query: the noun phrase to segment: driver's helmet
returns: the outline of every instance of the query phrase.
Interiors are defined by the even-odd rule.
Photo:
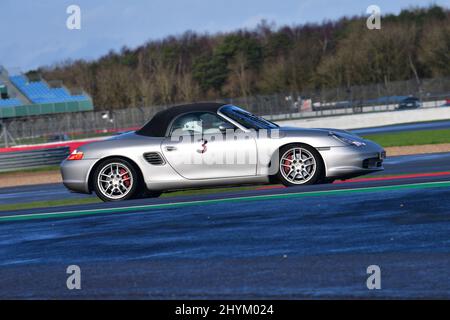
[[[184,119],[184,124],[182,130],[184,131],[188,131],[201,132],[202,130],[202,121],[197,117],[191,117]]]

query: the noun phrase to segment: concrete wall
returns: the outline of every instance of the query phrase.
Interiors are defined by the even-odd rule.
[[[309,128],[325,128],[348,129],[356,129],[391,125],[409,123],[450,119],[450,107],[440,107],[438,108],[430,108],[411,110],[369,113],[361,114],[356,114],[318,118],[276,121],[277,124],[284,126],[289,126]]]

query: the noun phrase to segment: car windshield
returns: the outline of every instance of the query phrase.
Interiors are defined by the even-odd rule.
[[[261,117],[252,114],[240,108],[235,106],[229,105],[230,106],[225,106],[220,109],[220,112],[224,115],[238,123],[248,129],[256,129],[254,130],[263,129],[272,129],[280,127],[276,124]]]

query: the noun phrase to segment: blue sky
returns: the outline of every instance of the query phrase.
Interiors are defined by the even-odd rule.
[[[68,59],[93,59],[105,54],[111,49],[118,50],[123,46],[134,47],[152,39],[159,39],[165,36],[180,34],[187,30],[212,33],[257,25],[262,18],[279,26],[286,24],[300,24],[310,22],[320,22],[327,19],[335,19],[345,15],[365,14],[366,8],[372,4],[378,5],[383,13],[397,13],[403,8],[414,6],[427,6],[433,3],[449,7],[450,0],[336,0],[148,0],[2,0],[0,4],[0,29],[3,37],[0,43],[0,64],[12,69],[25,71],[44,65],[48,65]],[[67,14],[66,9],[71,3],[81,7],[81,30],[67,30],[66,25]]]

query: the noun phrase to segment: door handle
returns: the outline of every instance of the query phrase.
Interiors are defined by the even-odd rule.
[[[175,151],[178,149],[174,146],[168,146],[164,148],[166,149],[166,151],[170,152]]]

